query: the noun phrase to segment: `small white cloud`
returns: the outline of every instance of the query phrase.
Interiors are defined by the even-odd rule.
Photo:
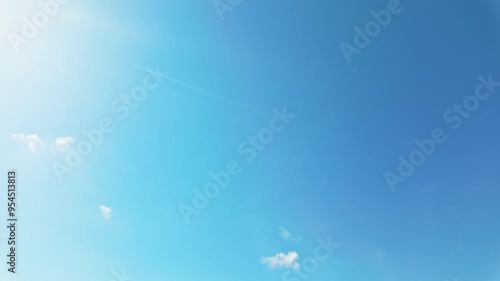
[[[296,269],[300,267],[300,265],[298,261],[299,257],[297,253],[298,252],[292,251],[287,254],[281,253],[276,254],[275,256],[269,257],[261,257],[261,263],[265,264],[269,266],[269,268],[289,268],[291,267]]]
[[[286,229],[282,227],[280,227],[280,236],[286,240],[287,239],[291,238],[291,233]]]
[[[111,218],[112,214],[112,209],[109,207],[102,205],[98,208],[100,208],[101,213],[106,220],[107,218],[107,220]]]
[[[55,144],[58,150],[61,151],[66,151],[72,143],[74,143],[75,140],[71,137],[70,136],[68,137],[58,137],[55,142]]]
[[[38,149],[42,144],[42,139],[36,134],[27,135],[25,134],[15,134],[11,135],[11,138],[16,141],[19,141],[24,144],[32,151],[37,151]]]

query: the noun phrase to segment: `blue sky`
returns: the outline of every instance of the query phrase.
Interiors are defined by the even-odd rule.
[[[402,1],[397,5],[402,10],[348,62],[339,46],[343,42],[354,45],[355,27],[364,28],[373,18],[369,11],[387,10],[390,1],[342,1],[302,2],[242,1],[220,17],[211,1],[70,1],[48,18],[48,23],[15,48],[11,34],[22,36],[23,21],[44,10],[37,1],[4,0],[0,4],[0,119],[0,171],[15,168],[19,174],[18,274],[10,274],[2,261],[0,280],[123,280],[113,274],[124,270],[138,281],[271,280],[351,281],[442,280],[494,281],[500,279],[499,172],[500,87],[477,106],[456,130],[442,115],[474,94],[479,84],[483,94],[490,92],[477,77],[499,81],[500,5],[495,1]],[[430,138],[437,127],[447,135],[411,174],[391,190],[384,175],[388,171],[398,176],[399,154],[406,159],[418,148],[414,141]],[[192,206],[197,192],[213,181],[210,174],[226,170],[229,162],[238,164],[239,172],[200,210],[187,221],[179,207]],[[111,130],[72,168],[66,158],[88,140],[84,133],[103,126]],[[240,147],[251,149],[249,138],[270,133],[274,136],[250,161]],[[143,85],[150,85],[142,101],[128,104],[122,98]],[[5,192],[0,192],[0,217],[7,217]],[[65,165],[70,171],[58,178],[54,163]],[[6,255],[5,231],[0,231],[1,257]],[[329,239],[338,245],[331,253],[320,243]],[[277,117],[285,111],[295,117],[285,121]],[[128,115],[118,113],[117,106],[127,107]],[[321,261],[315,255],[317,248],[326,259]],[[305,278],[294,271],[310,271]]]

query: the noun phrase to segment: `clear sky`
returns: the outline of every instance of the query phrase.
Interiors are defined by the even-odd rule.
[[[0,280],[19,281],[45,280],[104,281],[130,281],[122,273],[135,276],[135,281],[287,281],[365,281],[430,280],[500,281],[500,172],[498,162],[500,158],[500,86],[500,4],[496,1],[461,1],[387,0],[315,1],[217,1],[154,0],[138,1],[71,1],[46,8],[53,16],[43,17],[44,10],[37,1],[1,0],[0,5],[0,218]],[[17,274],[8,273],[6,263],[7,169],[18,170]],[[374,20],[373,9],[384,25],[371,39],[356,32]],[[228,185],[214,183],[211,173],[220,173]],[[426,158],[423,164],[411,165],[410,156]],[[341,42],[357,50],[345,57]],[[129,97],[145,87],[140,102]],[[28,25],[36,21],[40,26],[31,31]],[[420,149],[415,140],[427,144]]]

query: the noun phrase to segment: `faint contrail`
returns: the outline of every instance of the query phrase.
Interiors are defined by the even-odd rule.
[[[157,75],[161,77],[172,82],[190,89],[213,98],[216,99],[223,101],[227,103],[235,105],[244,109],[259,113],[260,114],[264,114],[264,112],[258,110],[247,106],[238,102],[233,101],[224,97],[211,93],[207,91],[194,86],[179,80],[175,79],[170,76],[167,76],[159,74]],[[150,70],[138,65],[133,65],[137,68],[147,71]]]

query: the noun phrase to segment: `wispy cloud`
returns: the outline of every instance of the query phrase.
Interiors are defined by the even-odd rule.
[[[261,263],[269,266],[269,268],[291,268],[289,267],[295,268],[299,268],[300,266],[299,262],[298,261],[299,257],[297,253],[298,252],[292,251],[287,254],[281,253],[276,254],[275,256],[267,257],[261,257]]]
[[[39,134],[12,134],[11,137],[12,140],[19,142],[25,145],[30,151],[36,152],[40,150],[45,150],[50,148],[44,147],[42,138],[37,135]],[[54,153],[58,151],[62,151],[63,152],[67,150],[75,140],[70,136],[66,136],[64,137],[57,137],[54,142],[55,150],[53,145],[50,152]]]
[[[286,229],[284,227],[280,227],[280,235],[284,240],[285,238],[285,240],[290,238],[291,237],[291,233]]]
[[[110,219],[112,215],[112,209],[109,207],[102,205],[99,207],[102,215],[106,220]]]
[[[58,137],[55,142],[55,144],[58,150],[61,151],[66,151],[71,144],[75,141],[72,137],[68,136],[70,137]]]
[[[23,134],[14,134],[10,136],[12,137],[11,138],[16,141],[19,141],[27,146],[29,150],[33,151],[33,152],[37,151],[40,146],[42,146],[42,139],[36,134],[29,134],[31,135]]]

